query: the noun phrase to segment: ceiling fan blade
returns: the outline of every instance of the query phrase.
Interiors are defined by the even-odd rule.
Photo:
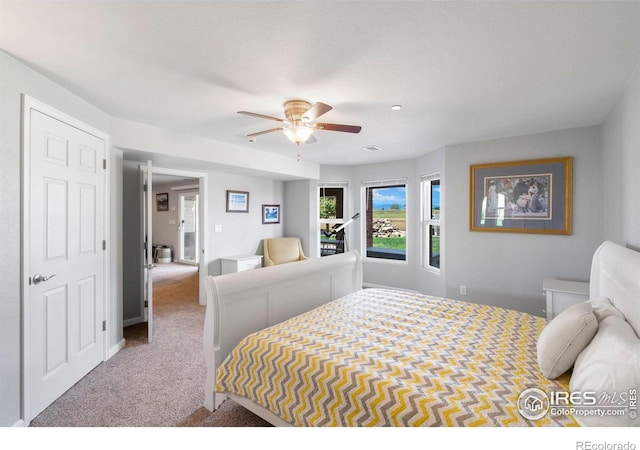
[[[274,128],[267,130],[250,134],[247,135],[248,138],[250,138],[265,134],[277,131],[279,131],[283,130],[283,127],[276,127],[278,128]]]
[[[314,120],[324,114],[333,109],[331,106],[320,102],[317,102],[308,109],[302,116],[310,120]]]
[[[285,122],[285,119],[275,117],[256,113],[245,111],[239,111],[236,113],[240,114],[257,117],[270,120],[274,120],[280,122]]]
[[[304,142],[307,144],[312,144],[317,142],[317,140],[313,134],[309,136],[309,138]]]
[[[330,131],[336,131],[352,133],[359,133],[361,130],[361,126],[345,125],[340,124],[322,123],[315,123],[314,126],[319,129]]]

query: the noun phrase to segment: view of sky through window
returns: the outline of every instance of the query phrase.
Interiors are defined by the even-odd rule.
[[[403,187],[399,187],[377,188],[373,190],[373,205],[374,209],[390,209],[392,205],[398,205],[400,209],[405,209],[406,205],[406,190],[404,186]]]

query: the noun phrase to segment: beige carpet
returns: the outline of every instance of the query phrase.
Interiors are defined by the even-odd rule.
[[[205,369],[202,337],[205,307],[198,305],[198,276],[196,267],[171,264],[154,269],[154,335],[152,343],[146,343],[147,324],[140,324],[125,328],[126,346],[110,359],[98,366],[46,409],[31,422],[32,427],[97,427],[250,426],[269,426],[266,422],[232,401],[227,401],[216,411],[211,413],[203,407]]]

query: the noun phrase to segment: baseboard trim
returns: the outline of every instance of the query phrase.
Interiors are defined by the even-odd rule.
[[[140,323],[145,321],[143,316],[139,316],[139,317],[132,318],[124,320],[123,321],[123,327],[126,327]]]
[[[126,342],[123,338],[117,344],[109,349],[108,358],[109,359],[121,350],[125,346]]]
[[[363,282],[363,286],[362,284],[363,289],[375,288],[380,289],[387,289],[401,291],[416,293],[419,293],[419,291],[410,289],[396,287],[392,286],[380,285],[371,283]]]
[[[18,420],[18,421],[11,425],[11,427],[26,427],[28,426],[27,422],[26,422],[22,419]]]

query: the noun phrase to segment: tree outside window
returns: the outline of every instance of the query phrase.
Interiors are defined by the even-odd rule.
[[[332,231],[337,227],[344,222],[344,197],[345,187],[334,187],[320,186],[319,191],[319,214],[320,236],[319,234],[321,256],[327,256],[333,254],[344,252],[344,233],[338,234]]]

